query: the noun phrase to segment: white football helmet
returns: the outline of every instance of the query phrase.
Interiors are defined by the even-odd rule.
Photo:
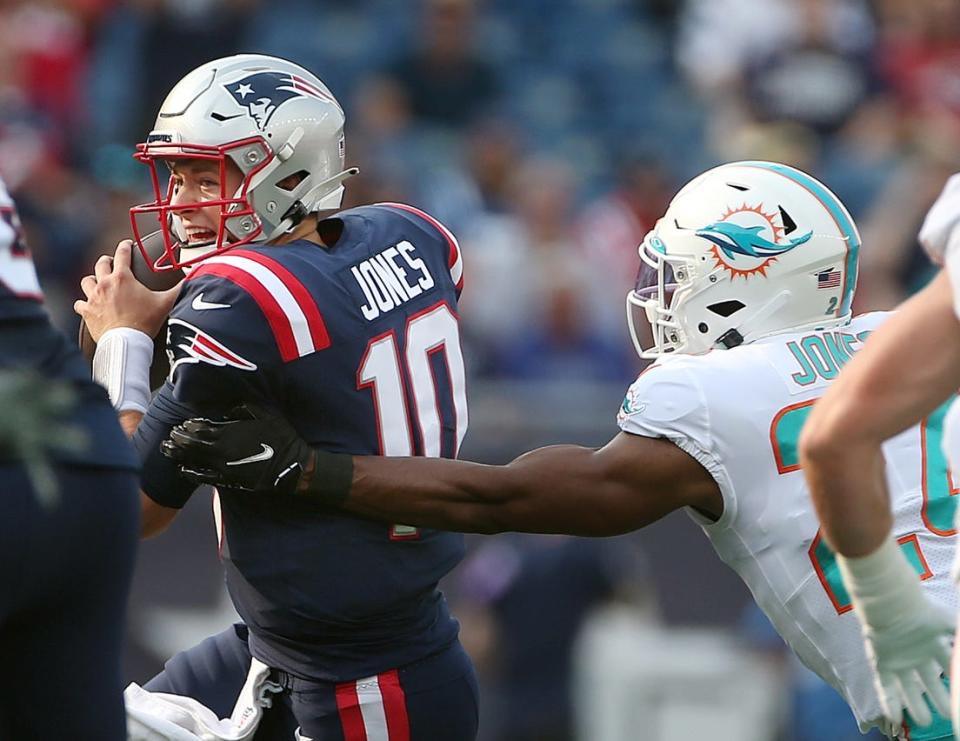
[[[628,322],[637,352],[644,358],[655,358],[668,353],[699,353],[718,348],[729,348],[783,331],[826,328],[848,323],[857,278],[860,238],[852,218],[838,198],[818,180],[790,166],[758,161],[725,164],[699,175],[679,191],[660,220],[639,247],[641,264],[636,287],[627,296]],[[644,347],[637,331],[648,322],[653,331],[653,346]]]
[[[188,266],[208,256],[250,242],[269,242],[292,230],[308,213],[340,207],[345,179],[357,173],[356,168],[344,169],[344,112],[334,97],[317,76],[285,59],[250,53],[207,62],[184,77],[167,96],[146,142],[138,145],[135,158],[151,168],[155,200],[130,209],[135,241],[154,270],[168,270]],[[204,202],[171,205],[173,182],[165,170],[158,170],[157,162],[196,158],[220,162],[221,198]],[[186,241],[178,211],[199,207],[220,206],[218,237],[206,246],[180,247]],[[164,235],[165,253],[158,261],[150,258],[144,249],[141,238],[160,229]],[[225,193],[225,171],[228,157],[243,173],[243,183],[235,193]],[[304,177],[292,190],[277,185],[286,177],[300,173]]]

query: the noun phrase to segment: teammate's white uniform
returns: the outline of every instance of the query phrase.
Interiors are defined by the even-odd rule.
[[[960,401],[952,405],[946,419],[944,434],[944,452],[948,456],[951,466],[955,470],[960,470]],[[952,288],[954,311],[960,319],[960,241],[954,240],[947,247],[943,260],[943,264],[948,274]],[[960,555],[958,555],[958,561],[955,567],[956,576],[960,581]]]
[[[699,461],[715,478],[724,499],[724,514],[714,523],[691,511],[710,538],[719,556],[742,577],[759,605],[801,660],[845,697],[864,731],[883,717],[857,619],[851,609],[831,552],[818,536],[818,521],[797,461],[797,442],[804,419],[838,369],[887,314],[877,313],[856,317],[849,325],[821,332],[785,333],[736,348],[703,354],[667,356],[646,370],[629,389],[617,420],[626,433],[668,438]],[[949,574],[955,547],[953,518],[956,502],[939,441],[944,413],[942,408],[925,421],[884,444],[895,532],[912,564],[923,574],[925,590],[934,601],[956,608],[957,599]]]

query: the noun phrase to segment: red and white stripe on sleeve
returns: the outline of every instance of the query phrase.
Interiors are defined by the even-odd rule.
[[[345,741],[410,741],[410,731],[404,694],[396,669],[373,676],[335,685],[336,701]]]
[[[452,280],[458,293],[463,289],[463,266],[460,246],[456,238],[450,230],[438,220],[429,214],[415,207],[406,204],[391,202],[383,202],[375,205],[393,207],[414,214],[422,219],[438,230],[447,243],[449,249],[448,256],[448,266]]]
[[[300,280],[276,260],[249,250],[237,250],[208,258],[191,271],[188,281],[204,275],[216,275],[227,279],[245,290],[256,302],[270,325],[283,362],[289,362],[329,347],[331,343],[324,321],[314,298]]]

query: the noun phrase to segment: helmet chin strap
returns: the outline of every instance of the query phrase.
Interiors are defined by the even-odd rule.
[[[190,262],[210,253],[215,251],[215,244],[196,247],[189,247],[181,245],[179,249],[179,258],[180,262]],[[190,265],[185,265],[181,268],[184,274],[189,274],[191,270],[199,265],[199,263],[194,263]]]
[[[339,208],[343,195],[343,182],[359,173],[359,168],[351,167],[317,184],[304,193],[287,212],[276,228],[267,235],[264,241],[270,241],[293,230],[306,216],[319,210]]]
[[[188,241],[187,235],[181,219],[176,213],[171,213],[169,216],[171,230],[173,234],[181,244],[185,245]]]
[[[744,330],[750,326],[760,323],[770,316],[775,314],[788,304],[792,293],[788,290],[782,290],[761,307],[751,316],[738,326],[726,331],[715,340],[715,346],[720,346],[728,348],[742,344],[746,344],[774,333],[770,331],[765,332]],[[790,328],[782,328],[786,330]]]

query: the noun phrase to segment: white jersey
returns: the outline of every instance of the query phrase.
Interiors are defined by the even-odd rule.
[[[953,470],[960,470],[960,400],[954,402],[951,406],[944,425],[943,450]],[[960,319],[960,240],[953,239],[947,243],[942,262],[948,274],[952,290],[954,310]],[[960,583],[960,552],[954,564],[954,580]],[[958,511],[955,527],[960,527],[960,511]],[[951,182],[960,182],[955,180],[955,175]]]
[[[0,302],[7,303],[14,300],[18,300],[36,303],[42,301],[43,297],[35,268],[24,238],[23,232],[15,206],[1,177],[0,180]],[[44,315],[39,308],[35,307],[19,313],[31,313]],[[17,313],[2,309],[0,316]]]
[[[710,538],[719,556],[742,577],[759,605],[801,660],[845,697],[864,731],[882,716],[857,619],[839,574],[833,553],[820,536],[819,524],[799,465],[797,447],[800,430],[813,405],[842,366],[888,314],[876,313],[857,317],[847,326],[819,332],[785,333],[730,350],[717,350],[701,355],[678,355],[665,358],[644,371],[629,389],[617,419],[624,432],[669,439],[701,463],[715,479],[724,499],[724,512],[716,523],[690,512]],[[957,600],[949,574],[956,542],[953,520],[957,502],[940,443],[945,407],[884,445],[896,536],[930,598],[955,610]]]

